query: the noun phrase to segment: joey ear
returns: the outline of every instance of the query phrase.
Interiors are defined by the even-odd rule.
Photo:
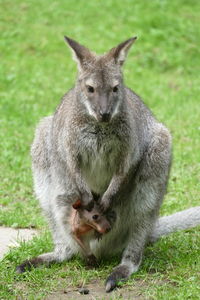
[[[113,57],[116,63],[116,64],[123,65],[123,64],[125,61],[127,55],[130,48],[137,38],[138,37],[133,37],[121,43],[117,46],[116,47],[111,49],[108,53],[109,58]]]
[[[84,46],[80,44],[74,40],[66,36],[64,36],[65,41],[67,42],[71,49],[73,53],[73,57],[76,62],[78,63],[79,69],[80,69],[83,64],[84,60],[91,60],[91,59],[93,56],[89,49]]]
[[[81,201],[79,199],[71,206],[75,209],[78,209],[82,207]]]

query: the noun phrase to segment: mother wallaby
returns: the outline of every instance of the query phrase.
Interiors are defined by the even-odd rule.
[[[138,270],[146,242],[160,235],[159,230],[165,235],[165,224],[167,233],[178,228],[193,226],[200,223],[200,207],[182,213],[179,217],[180,221],[175,217],[170,220],[170,225],[164,220],[163,227],[161,221],[157,222],[159,211],[166,189],[171,161],[171,137],[169,131],[164,125],[157,121],[150,111],[136,94],[124,85],[121,69],[129,49],[136,39],[135,37],[128,39],[102,56],[97,56],[86,48],[70,38],[66,37],[66,41],[72,50],[78,65],[78,77],[74,88],[65,94],[61,102],[53,116],[44,118],[38,126],[32,148],[33,174],[36,194],[47,217],[52,231],[55,247],[53,252],[43,254],[18,266],[18,272],[24,271],[25,267],[46,263],[68,260],[76,253],[80,251],[79,245],[73,240],[69,223],[67,222],[71,205],[79,197],[85,208],[89,210],[94,197],[99,199],[99,203],[103,212],[114,210],[116,214],[116,219],[111,231],[103,236],[101,240],[92,240],[90,245],[95,256],[99,257],[122,253],[121,263],[113,271],[106,281],[106,292],[111,291],[116,285],[119,280],[125,279]],[[190,214],[190,221],[185,222]]]

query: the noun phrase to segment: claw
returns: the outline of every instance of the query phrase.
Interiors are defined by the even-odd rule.
[[[98,267],[98,262],[96,257],[92,254],[86,258],[87,266],[90,268],[94,268]]]
[[[115,268],[111,274],[107,279],[105,286],[106,290],[106,292],[110,292],[115,288],[116,288],[119,282],[124,282],[131,274],[131,273],[128,266],[126,265],[121,264]]]
[[[17,266],[16,268],[16,272],[17,274],[21,274],[25,272],[25,268],[24,268],[21,266]]]
[[[21,274],[27,271],[30,271],[33,266],[32,265],[30,261],[29,260],[25,260],[27,261],[23,261],[25,262],[21,264],[16,267],[16,273]]]
[[[107,293],[111,292],[111,291],[117,287],[117,283],[114,279],[110,278],[108,278],[106,282],[105,288]]]
[[[21,264],[16,267],[16,272],[19,274],[23,273],[27,271],[29,271],[33,268],[38,266],[39,265],[43,263],[43,262],[42,258],[38,257],[36,257],[31,259],[26,260]]]
[[[102,240],[102,234],[95,230],[94,235],[96,240],[97,238],[98,242],[101,238]]]

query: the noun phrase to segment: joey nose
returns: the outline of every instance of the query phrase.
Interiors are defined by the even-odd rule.
[[[107,227],[105,231],[105,233],[108,233],[111,229],[111,227]]]
[[[99,111],[101,117],[101,121],[104,122],[108,122],[110,120],[110,116],[111,116],[110,112],[105,111],[107,112],[105,112],[101,110],[100,109],[100,113]]]

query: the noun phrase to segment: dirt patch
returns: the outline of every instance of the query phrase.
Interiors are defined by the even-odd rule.
[[[125,299],[144,300],[145,298],[146,297],[142,296],[141,289],[142,283],[135,283],[134,281],[134,286],[127,285],[117,289],[110,293],[106,293],[105,291],[105,287],[102,281],[98,280],[99,281],[96,280],[85,286],[83,287],[89,290],[89,294],[82,295],[79,291],[81,289],[77,288],[70,288],[54,292],[53,292],[44,299],[47,300],[64,300],[68,299],[75,300],[80,300],[82,299],[89,300],[110,299],[108,300],[121,299]]]
[[[58,286],[51,291],[49,290],[47,295],[41,299],[48,300],[85,300],[120,300],[149,300],[155,298],[148,295],[147,297],[146,291],[153,287],[151,286],[158,287],[161,285],[173,285],[175,283],[165,278],[161,279],[148,280],[140,279],[131,280],[123,285],[123,286],[116,289],[110,293],[106,293],[105,290],[104,281],[99,279],[97,280],[93,280],[89,283],[83,286],[77,284],[77,287],[71,286],[71,282],[66,279],[60,278],[58,284]],[[14,289],[16,295],[16,290],[20,299],[27,299],[29,293],[27,283],[21,282],[16,282]],[[80,293],[80,289],[85,289],[89,291],[86,295]],[[21,293],[23,296],[20,298]]]

